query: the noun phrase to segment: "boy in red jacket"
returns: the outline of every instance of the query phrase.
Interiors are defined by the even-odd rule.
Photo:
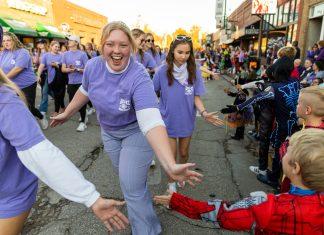
[[[324,143],[323,145],[324,133],[321,129],[309,128],[296,133],[291,137],[289,146],[282,163],[284,173],[291,181],[292,185],[288,193],[276,195],[259,192],[251,193],[251,196],[240,201],[232,203],[221,200],[214,200],[206,202],[194,200],[181,194],[175,193],[163,196],[155,196],[155,201],[170,207],[172,209],[192,219],[199,219],[214,223],[216,228],[222,228],[234,231],[249,231],[254,230],[256,234],[301,234],[324,235]]]

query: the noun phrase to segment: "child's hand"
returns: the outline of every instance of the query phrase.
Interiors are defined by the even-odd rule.
[[[154,202],[158,204],[161,204],[167,207],[170,205],[170,202],[173,192],[170,192],[168,189],[167,193],[169,194],[165,195],[162,195],[154,196]]]

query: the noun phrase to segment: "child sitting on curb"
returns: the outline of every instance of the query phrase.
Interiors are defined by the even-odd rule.
[[[287,153],[283,159],[283,170],[286,176],[290,179],[292,184],[289,193],[275,195],[262,192],[257,192],[251,193],[251,196],[240,201],[232,203],[217,199],[208,202],[198,201],[177,193],[161,196],[155,196],[155,202],[160,203],[190,218],[212,222],[216,228],[222,228],[234,231],[249,231],[254,230],[256,234],[310,234],[315,235],[320,234],[324,234],[324,228],[323,224],[324,214],[324,145],[323,143],[324,132],[318,129],[310,128],[295,133],[291,138]]]

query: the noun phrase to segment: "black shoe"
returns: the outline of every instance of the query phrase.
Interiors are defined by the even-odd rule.
[[[275,189],[278,189],[279,185],[278,181],[274,181],[270,180],[269,176],[267,175],[269,174],[265,175],[259,174],[258,173],[257,178],[259,181],[272,187]]]
[[[240,137],[235,135],[230,137],[232,138],[230,139],[239,140],[243,139],[243,137]]]

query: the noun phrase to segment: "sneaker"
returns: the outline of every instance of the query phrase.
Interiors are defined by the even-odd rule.
[[[265,175],[267,174],[267,172],[265,169],[264,171],[259,169],[259,167],[255,166],[251,166],[249,167],[250,171],[251,171],[256,174],[260,174]]]
[[[154,168],[156,164],[155,160],[152,160],[150,167],[153,168]]]
[[[81,132],[85,131],[85,130],[87,127],[85,123],[84,122],[80,122],[80,123],[77,129],[75,129],[79,132]]]
[[[43,115],[43,119],[40,120],[40,124],[42,129],[45,130],[48,128],[48,121],[45,115]]]
[[[171,192],[177,192],[176,183],[174,182],[172,183],[168,183],[168,190]]]
[[[95,109],[94,108],[91,108],[87,109],[87,115],[93,115],[91,114],[95,113]]]
[[[87,115],[86,115],[84,123],[87,124],[89,120]],[[81,116],[78,120],[80,123],[82,119],[81,120]]]

